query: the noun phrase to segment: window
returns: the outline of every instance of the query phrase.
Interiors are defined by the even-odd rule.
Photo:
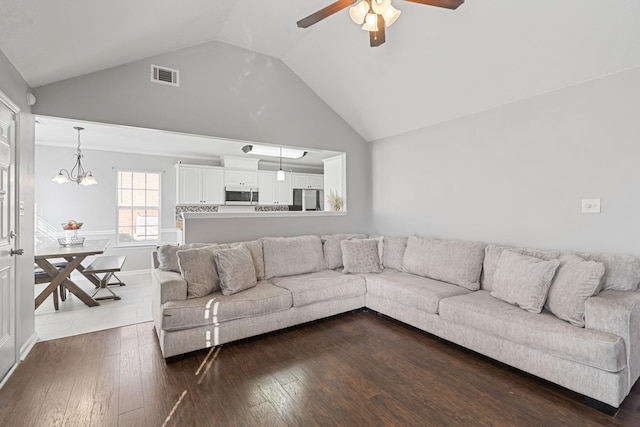
[[[160,173],[127,171],[117,171],[117,228],[118,232],[117,241],[118,245],[150,244],[159,242],[160,218]]]

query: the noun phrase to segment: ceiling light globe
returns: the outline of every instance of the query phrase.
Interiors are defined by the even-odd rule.
[[[372,0],[371,6],[373,10],[376,14],[384,14],[384,13],[389,7],[393,7],[391,5],[391,0]]]
[[[69,181],[61,172],[55,176],[52,180],[53,182],[60,183],[60,184],[69,182]]]
[[[91,185],[95,185],[97,184],[97,180],[90,174],[89,174],[83,178],[82,179],[80,182],[81,185],[87,186]]]
[[[385,21],[385,26],[389,27],[397,20],[401,13],[401,11],[392,6],[389,6],[382,14],[383,17]]]
[[[285,181],[285,172],[281,169],[277,171],[276,178],[277,181]]]
[[[374,32],[378,31],[378,18],[377,20],[378,15],[374,13],[368,13],[366,16],[364,25],[362,27],[363,30],[371,32],[373,31]]]
[[[363,24],[365,19],[366,14],[369,12],[369,5],[366,0],[362,0],[362,1],[349,9],[349,13],[351,18],[353,22],[359,25]]]

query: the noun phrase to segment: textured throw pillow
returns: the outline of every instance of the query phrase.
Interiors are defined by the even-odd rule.
[[[605,271],[601,285],[601,290],[610,290],[633,291],[637,289],[640,282],[640,259],[631,255],[607,253],[583,253],[585,254],[577,254],[585,259],[603,263],[605,267]]]
[[[366,238],[367,236],[363,234],[335,234],[331,235],[320,236],[323,243],[323,251],[327,270],[328,269],[334,270],[343,266],[343,257],[341,249],[341,241],[356,238]]]
[[[157,250],[158,268],[162,270],[169,271],[180,272],[180,268],[178,262],[177,251],[187,249],[191,246],[187,245],[161,245]]]
[[[501,255],[494,276],[494,287],[490,295],[533,313],[540,313],[544,305],[552,281],[559,264],[557,259],[545,261],[538,258],[520,254],[505,249]]]
[[[256,273],[251,253],[245,246],[241,245],[232,249],[215,251],[214,256],[215,262],[220,280],[220,287],[223,295],[231,295],[256,286],[257,284]]]
[[[341,240],[341,248],[344,266],[343,273],[380,273],[382,270],[379,253],[379,239],[354,239],[350,240]]]
[[[410,273],[454,284],[470,290],[478,290],[484,255],[485,244],[478,242],[473,242],[431,239],[414,236],[409,236],[403,260],[403,270]]]
[[[513,252],[538,258],[546,261],[559,258],[560,254],[560,251],[549,251],[531,248],[510,247],[506,246],[487,245],[485,249],[485,254],[481,281],[483,289],[491,291],[494,287],[494,273],[501,255],[504,250],[509,250]]]
[[[383,264],[384,268],[389,268],[397,270],[402,270],[403,260],[407,244],[407,237],[389,237],[385,236],[384,241]]]
[[[559,259],[560,265],[555,278],[551,285],[545,306],[550,311],[557,317],[579,327],[585,327],[585,299],[597,294],[605,271],[605,265],[599,262],[589,261],[570,253],[562,253]]]
[[[267,237],[262,239],[264,256],[265,270],[265,279],[310,273],[324,270],[326,268],[323,251],[322,242],[319,236],[307,235],[309,236],[285,237]]]
[[[195,298],[204,296],[219,289],[219,281],[215,266],[214,254],[219,249],[208,248],[188,249],[177,251],[177,255],[180,271],[183,277],[187,282],[187,298]]]

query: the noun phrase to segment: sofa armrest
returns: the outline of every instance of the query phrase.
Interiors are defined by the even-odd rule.
[[[629,374],[629,391],[640,375],[640,291],[621,291],[607,290],[594,297],[588,298],[585,305],[585,327],[614,334],[623,338],[627,354],[627,363]]]
[[[152,277],[153,293],[156,294],[154,300],[158,302],[161,305],[168,301],[181,301],[187,299],[187,281],[183,279],[180,274],[172,271],[165,271],[156,268],[152,270]]]

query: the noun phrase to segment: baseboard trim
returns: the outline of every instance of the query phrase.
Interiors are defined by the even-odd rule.
[[[37,332],[34,331],[33,333],[27,340],[20,348],[20,361],[26,360],[25,359],[32,349],[37,342],[38,339]]]

